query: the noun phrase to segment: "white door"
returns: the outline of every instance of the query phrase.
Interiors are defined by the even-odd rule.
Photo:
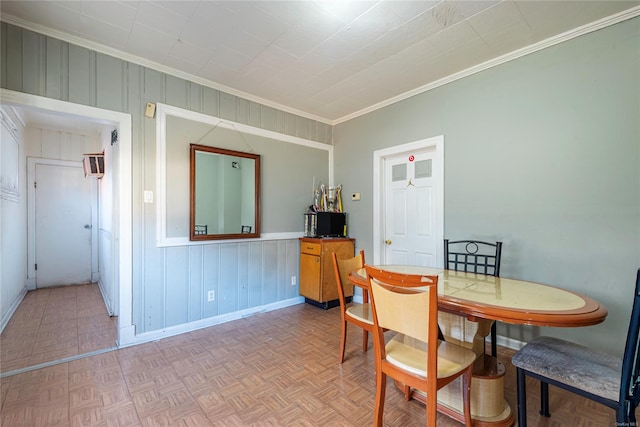
[[[83,170],[80,163],[76,166],[67,165],[39,164],[35,166],[35,236],[36,288],[91,282],[91,180],[84,178]]]
[[[374,190],[376,196],[379,215],[374,215],[374,236],[377,240],[374,244],[374,261],[381,264],[399,264],[438,267],[443,263],[442,242],[444,230],[443,197],[444,180],[443,165],[443,137],[437,137],[379,151],[374,154],[374,169],[379,169]]]

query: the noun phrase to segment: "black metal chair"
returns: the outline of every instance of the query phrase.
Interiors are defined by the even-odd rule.
[[[206,225],[195,225],[194,232],[195,235],[206,235],[208,226]]]
[[[444,239],[444,252],[445,268],[452,270],[470,272],[499,277],[502,247],[502,242],[497,242],[493,243],[474,240],[465,240],[451,241],[448,239]],[[497,341],[496,322],[494,321],[491,326],[491,356],[497,357]]]
[[[541,388],[541,415],[549,417],[548,386],[550,384],[594,401],[616,410],[616,426],[637,426],[635,410],[640,401],[640,355],[639,350],[640,312],[640,268],[637,273],[633,305],[623,359],[567,341],[549,337],[538,337],[526,345],[513,356],[512,363],[517,367],[518,426],[526,427],[526,392],[525,381],[527,375],[540,380]]]

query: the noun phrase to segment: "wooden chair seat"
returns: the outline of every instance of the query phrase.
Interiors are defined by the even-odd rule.
[[[391,364],[419,376],[426,377],[427,363],[426,343],[403,334],[397,334],[392,339],[385,347],[387,360]],[[454,344],[448,344],[444,341],[440,341],[438,346],[437,365],[437,378],[444,378],[449,377],[468,368],[476,359],[476,354],[470,350]]]
[[[373,316],[369,302],[363,304],[359,304],[351,306],[346,309],[345,314],[350,317],[360,321],[361,322],[367,323],[373,326]]]

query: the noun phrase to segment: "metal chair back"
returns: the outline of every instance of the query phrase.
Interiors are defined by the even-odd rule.
[[[444,238],[444,250],[445,268],[452,270],[477,273],[494,276],[499,276],[500,272],[500,268],[502,247],[502,242],[497,242],[493,243],[475,240],[465,240],[451,241]]]

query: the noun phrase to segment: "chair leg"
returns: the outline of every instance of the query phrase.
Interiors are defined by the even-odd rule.
[[[386,386],[386,374],[382,373],[378,367],[376,374],[376,398],[374,418],[374,427],[383,427],[383,416],[385,396]]]
[[[525,371],[520,368],[517,368],[516,378],[517,382],[517,395],[518,417],[518,427],[527,427],[526,406],[526,386],[525,382],[526,380]]]
[[[463,410],[465,421],[465,427],[472,427],[471,408],[471,401],[470,397],[471,383],[473,372],[473,365],[470,365],[467,371],[462,377],[463,389]]]
[[[426,408],[426,426],[437,426],[437,394],[436,387],[432,387],[432,391],[427,391],[426,396],[426,400],[425,404]]]
[[[638,426],[635,415],[635,407],[632,401],[626,400],[619,403],[616,409],[616,426],[630,426],[634,427]]]
[[[550,417],[549,406],[549,401],[548,392],[549,384],[543,381],[540,382],[540,387],[541,405],[540,414],[546,417]]]
[[[347,322],[343,320],[342,323],[341,340],[340,347],[339,364],[342,364],[344,360],[345,350],[346,344],[347,326]]]
[[[410,401],[412,397],[412,392],[411,387],[405,384],[404,386],[403,384],[403,391],[404,397],[406,401]]]
[[[633,402],[634,401],[627,402],[628,407],[627,405],[626,415],[627,413],[628,420],[631,426],[638,426],[637,419],[636,421],[635,411],[636,407]]]
[[[493,357],[497,357],[497,329],[496,325],[497,323],[495,320],[492,324],[491,329],[490,336],[491,334],[491,354]]]
[[[627,425],[629,424],[624,424],[629,422],[626,412],[627,412],[627,403],[625,400],[624,402],[620,402],[618,403],[618,407],[616,409],[616,426],[620,426]]]
[[[363,352],[367,352],[368,346],[368,331],[365,329],[363,329]]]

